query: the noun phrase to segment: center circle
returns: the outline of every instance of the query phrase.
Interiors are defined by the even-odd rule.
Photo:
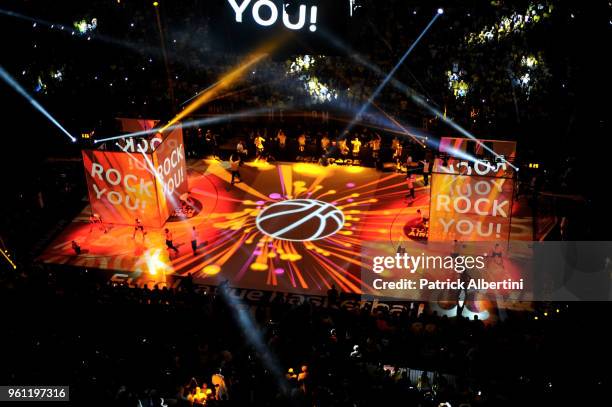
[[[336,233],[344,226],[345,220],[344,213],[332,204],[314,199],[293,199],[274,203],[264,208],[256,218],[256,224],[259,230],[266,235],[280,240],[293,241],[311,241],[323,239]]]

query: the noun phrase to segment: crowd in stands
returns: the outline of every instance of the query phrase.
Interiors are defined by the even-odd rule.
[[[163,406],[217,405],[256,406],[448,406],[589,405],[607,395],[611,380],[605,360],[611,337],[605,326],[609,304],[535,304],[532,311],[500,310],[487,321],[444,316],[416,305],[401,312],[348,306],[345,298],[331,291],[326,304],[292,303],[278,296],[275,302],[228,304],[227,286],[203,291],[188,278],[175,287],[128,287],[90,270],[48,269],[31,260],[87,203],[78,143],[66,146],[43,118],[36,122],[30,109],[23,113],[17,103],[6,108],[19,131],[11,132],[4,150],[21,159],[7,170],[0,243],[18,266],[14,271],[5,261],[0,264],[1,384],[69,384],[75,405]],[[576,51],[573,2],[525,1],[489,1],[475,8],[442,1],[445,12],[394,76],[439,111],[479,137],[518,140],[522,163],[542,162],[542,171],[520,170],[521,191],[536,203],[542,190],[550,196],[570,194],[570,210],[555,202],[554,214],[570,218],[570,238],[599,238],[593,231],[607,209],[583,198],[591,189],[585,180],[595,172],[589,162],[567,157],[591,146],[583,140],[584,117],[599,123],[592,103],[584,103],[588,112],[578,118],[576,103],[582,63]],[[48,7],[44,13],[34,2],[6,2],[27,19],[0,13],[0,23],[12,32],[3,67],[75,136],[96,129],[100,135],[116,135],[104,125],[118,116],[169,119],[192,98],[242,62],[246,56],[212,34],[218,26],[197,1],[165,2],[160,10],[168,64],[162,55],[155,9],[138,2],[96,0],[69,7]],[[351,120],[384,78],[350,58],[356,53],[388,73],[431,19],[435,6],[425,8],[422,1],[362,0],[355,12],[355,23],[341,40],[352,50],[303,51],[298,55],[271,54],[246,72],[239,81],[196,111],[194,118],[264,108],[280,112],[316,112],[317,120],[280,121],[278,113],[264,123],[237,121],[187,130],[185,138],[190,160],[218,154],[224,160],[243,141],[249,159],[256,158],[258,135],[276,160],[322,157],[321,140],[344,138],[345,121],[331,124],[337,115]],[[404,92],[389,83],[375,100],[367,120],[387,115],[428,135],[456,135],[431,111],[416,106]],[[371,142],[381,138],[381,160],[393,161],[392,133],[359,124],[346,137],[361,142],[360,159],[367,163],[373,150]],[[431,152],[405,140],[401,162],[425,160]],[[82,35],[58,28],[57,22],[71,28],[74,21],[98,19],[96,29]],[[292,65],[307,52],[315,62],[292,71]],[[540,17],[537,24],[523,24],[526,11],[534,8]],[[280,129],[286,137],[289,151],[279,155]],[[299,155],[302,135],[309,154]],[[51,153],[63,157],[62,161],[46,160]],[[2,87],[3,93],[19,98],[9,87]],[[38,175],[23,182],[26,171]]]
[[[19,79],[38,93],[43,100],[74,103],[65,109],[83,109],[78,100],[88,100],[88,111],[96,113],[96,119],[105,114],[162,118],[169,115],[191,97],[209,86],[244,60],[244,53],[218,37],[216,14],[191,2],[164,5],[160,10],[165,30],[169,77],[159,47],[159,35],[154,8],[126,2],[93,2],[85,10],[75,9],[70,16],[54,16],[70,28],[68,19],[97,19],[97,28],[86,35],[74,35],[39,24],[32,27],[29,35],[17,39],[37,56],[33,61],[14,61],[13,71],[21,74]],[[538,109],[542,101],[562,96],[558,103],[572,99],[566,94],[571,86],[571,72],[559,71],[550,72],[548,61],[556,62],[555,51],[536,41],[539,33],[562,26],[570,14],[564,5],[553,7],[545,0],[532,2],[523,1],[516,4],[493,2],[473,10],[448,4],[444,14],[449,18],[437,23],[394,76],[416,91],[434,107],[446,112],[469,130],[502,133],[507,137],[522,119],[528,132],[531,124],[548,117],[549,112]],[[370,97],[384,76],[356,62],[349,56],[356,51],[383,73],[389,72],[435,12],[417,2],[386,2],[360,1],[346,33],[339,39],[350,49],[325,49],[327,56],[312,50],[314,62],[304,71],[292,75],[290,67],[297,55],[270,55],[248,70],[223,97],[206,104],[199,113],[225,113],[263,106],[286,109],[316,108],[352,112]],[[405,92],[389,84],[375,102],[391,114],[419,127],[435,116],[411,103]],[[467,40],[475,33],[489,30],[506,16],[516,13],[525,14],[530,7],[542,16],[537,24],[524,26],[492,43],[477,43]],[[338,96],[328,99],[313,99],[308,87],[301,78],[303,74],[323,84]],[[449,73],[469,85],[467,92],[457,95],[453,83],[449,83]],[[515,82],[526,74],[524,62],[528,57],[536,61],[529,68],[529,88]],[[174,101],[170,100],[168,79],[172,82]],[[25,7],[22,11],[26,14],[36,12]],[[59,49],[55,45],[58,41],[65,45]]]
[[[246,50],[238,50],[234,44],[217,36],[218,22],[208,6],[196,1],[164,3],[159,9],[164,30],[170,79],[160,49],[155,7],[127,2],[95,1],[71,10],[47,10],[46,24],[3,16],[3,21],[24,34],[15,38],[14,48],[31,50],[30,59],[18,58],[7,62],[6,68],[47,107],[75,134],[96,129],[99,136],[114,136],[114,132],[99,124],[118,116],[166,119],[185,106],[186,102],[244,61]],[[556,135],[569,133],[565,126],[575,99],[575,71],[570,63],[580,62],[564,48],[540,41],[543,34],[565,36],[575,13],[570,2],[555,4],[542,0],[513,2],[496,1],[474,7],[464,7],[442,2],[445,12],[393,76],[416,92],[433,107],[479,137],[516,140],[521,150],[520,158],[533,154],[538,161],[547,160],[549,170],[562,172],[566,164],[565,157],[580,150],[572,147],[560,155],[548,155],[546,146],[555,141]],[[291,67],[302,55],[270,55],[245,72],[238,81],[198,109],[195,114],[217,115],[253,109],[269,108],[284,111],[319,111],[351,120],[383,79],[380,74],[355,61],[347,50],[327,48],[322,56],[315,48],[310,52],[314,62],[293,73]],[[385,73],[390,71],[435,12],[418,2],[380,1],[357,1],[350,27],[339,40]],[[405,93],[390,82],[373,101],[398,122],[435,135],[456,135],[432,113],[415,105]],[[338,97],[314,99],[309,88],[309,78],[323,84]],[[70,35],[71,22],[97,20],[96,29],[83,35]],[[38,9],[25,3],[14,10],[24,15],[37,17]],[[364,119],[387,117],[372,105]],[[538,16],[537,23],[524,24],[524,16],[529,12]],[[465,94],[458,94],[456,84],[462,81],[469,85]],[[60,154],[70,151],[50,143],[49,147]],[[52,22],[63,23],[67,30],[49,27]],[[172,83],[174,101],[170,100],[168,78]],[[527,72],[530,79],[528,84],[519,81]],[[271,131],[277,132],[284,124],[277,123]],[[224,133],[222,139],[237,136]],[[554,102],[555,109],[543,108]],[[509,15],[513,21],[503,26]],[[395,127],[387,120],[387,127]]]
[[[0,283],[5,342],[1,350],[3,383],[43,383],[70,384],[71,401],[90,405],[153,406],[170,405],[254,405],[354,406],[387,405],[437,406],[446,404],[472,406],[551,405],[563,395],[565,382],[573,382],[587,394],[605,389],[606,379],[595,366],[585,377],[573,370],[576,357],[592,357],[592,350],[606,338],[590,339],[592,347],[576,352],[586,341],[576,332],[567,332],[582,313],[579,304],[563,305],[547,304],[534,312],[500,310],[494,323],[438,315],[427,307],[406,307],[402,312],[390,312],[386,307],[357,306],[332,290],[325,304],[289,302],[279,295],[269,302],[235,304],[226,298],[233,290],[222,283],[218,290],[198,288],[188,277],[175,288],[146,287],[137,288],[111,282],[90,270],[47,270],[38,266],[2,274]],[[255,346],[253,335],[259,337],[264,348]],[[556,363],[566,363],[567,369],[557,370]],[[238,318],[237,307],[246,311]],[[245,314],[251,325],[245,329]],[[263,358],[262,351],[274,355]]]

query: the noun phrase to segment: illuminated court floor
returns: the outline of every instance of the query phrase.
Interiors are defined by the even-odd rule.
[[[165,282],[167,278],[192,274],[197,283],[216,284],[225,280],[236,287],[310,294],[324,294],[333,284],[342,292],[361,293],[360,276],[362,266],[360,255],[363,241],[385,242],[394,247],[401,243],[419,237],[409,236],[419,222],[418,209],[426,216],[429,212],[429,188],[424,186],[421,175],[417,177],[416,198],[409,203],[405,198],[408,192],[404,174],[386,173],[363,167],[327,166],[299,163],[249,163],[240,168],[242,182],[231,186],[228,163],[211,160],[189,162],[189,186],[191,197],[202,205],[201,211],[189,219],[168,222],[166,226],[173,232],[175,245],[179,248],[178,256],[166,250],[163,229],[148,229],[144,240],[139,232],[134,239],[132,225],[108,225],[108,233],[87,223],[91,211],[88,206],[49,246],[39,258],[44,262],[118,271],[134,279],[149,282]],[[512,239],[531,239],[531,219],[514,215]],[[199,248],[194,256],[190,243],[192,226],[196,226]],[[84,251],[77,256],[71,248],[74,239]]]

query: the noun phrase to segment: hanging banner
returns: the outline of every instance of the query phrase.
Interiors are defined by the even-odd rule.
[[[437,162],[434,166],[431,183],[431,199],[428,237],[430,241],[509,241],[514,187],[513,173],[509,171],[507,164],[503,163],[491,164],[487,162],[477,163],[456,162],[451,160],[446,167]]]

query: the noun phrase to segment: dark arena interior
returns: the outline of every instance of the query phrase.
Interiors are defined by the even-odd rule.
[[[568,0],[144,0],[3,0],[0,4],[0,90],[3,152],[0,233],[0,405],[152,406],[423,406],[609,406],[612,280],[608,167],[604,141],[611,135],[609,46],[612,35],[612,2]]]

